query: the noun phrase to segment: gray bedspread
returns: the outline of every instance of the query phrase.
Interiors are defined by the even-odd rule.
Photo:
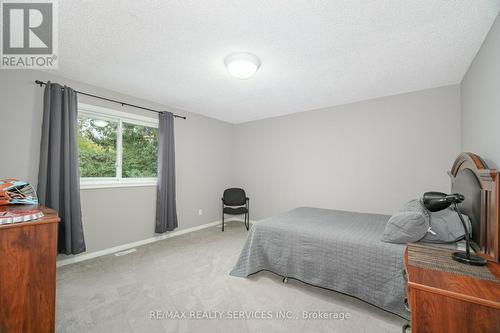
[[[406,318],[409,316],[403,304],[406,291],[406,285],[403,275],[403,261],[404,245],[385,243],[381,241],[385,225],[390,216],[370,214],[302,207],[263,220],[253,225],[236,265],[230,274],[234,276],[245,277],[262,270],[267,270],[283,276],[294,278],[313,285],[330,289],[354,296],[381,308]]]

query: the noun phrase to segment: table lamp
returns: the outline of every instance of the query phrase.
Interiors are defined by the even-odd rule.
[[[447,194],[439,192],[426,192],[423,196],[423,204],[429,211],[434,212],[440,211],[445,209],[452,205],[459,217],[465,232],[466,250],[465,252],[459,251],[452,254],[453,260],[469,265],[480,266],[486,265],[486,260],[470,253],[470,240],[469,231],[465,222],[458,208],[458,204],[464,201],[465,197],[461,194],[457,193],[453,194]]]

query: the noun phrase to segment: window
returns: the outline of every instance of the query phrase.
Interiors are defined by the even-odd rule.
[[[79,136],[78,134],[79,152],[80,174],[81,178],[100,177],[116,177],[116,163],[117,133],[118,123],[101,119],[84,116],[79,116],[78,120]]]
[[[78,124],[79,163],[80,164],[81,189],[90,188],[127,186],[139,186],[156,185],[157,167],[157,149],[158,123],[156,119],[83,104],[79,104]]]
[[[122,176],[126,178],[130,178],[157,177],[157,128],[126,123],[122,123]]]

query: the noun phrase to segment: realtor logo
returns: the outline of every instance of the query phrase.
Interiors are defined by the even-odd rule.
[[[53,69],[57,68],[57,2],[53,0],[47,0],[43,1],[35,0],[27,1],[5,0],[1,2],[1,18],[2,22],[1,47],[1,68],[12,69],[38,69],[42,68],[47,69]]]

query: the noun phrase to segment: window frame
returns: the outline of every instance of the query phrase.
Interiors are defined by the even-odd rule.
[[[123,150],[122,139],[122,133],[123,123],[142,126],[152,127],[158,129],[158,119],[153,118],[113,109],[106,107],[95,106],[90,104],[78,103],[78,117],[82,116],[102,120],[109,121],[117,123],[116,162],[115,163],[116,177],[80,177],[80,189],[84,190],[89,189],[124,187],[153,186],[157,186],[157,177],[127,178],[122,178],[122,168],[123,164],[122,157]]]

